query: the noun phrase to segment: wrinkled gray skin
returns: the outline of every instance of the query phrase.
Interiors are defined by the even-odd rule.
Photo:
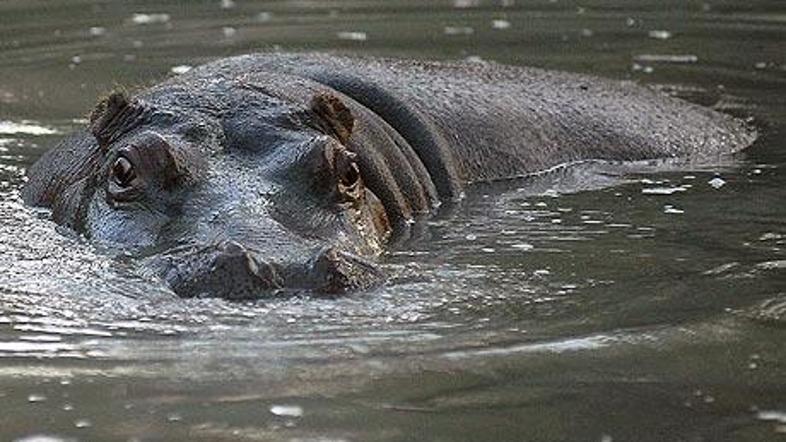
[[[217,296],[235,299],[257,298],[300,290],[318,293],[339,293],[369,287],[383,278],[373,261],[391,241],[407,236],[414,219],[434,212],[441,203],[457,201],[468,183],[517,177],[566,163],[590,159],[633,160],[686,157],[704,159],[735,152],[751,144],[756,133],[737,119],[635,85],[574,74],[490,64],[464,63],[455,64],[346,57],[315,54],[258,54],[220,60],[200,67],[130,97],[116,92],[99,103],[87,128],[66,138],[32,167],[22,195],[29,204],[52,208],[53,219],[104,245],[125,250],[141,258],[147,271],[162,278],[181,296]]]

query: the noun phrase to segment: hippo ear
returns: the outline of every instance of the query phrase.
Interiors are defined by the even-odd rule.
[[[103,149],[115,139],[127,131],[142,119],[142,117],[146,114],[144,106],[134,100],[130,100],[125,92],[115,91],[100,101],[90,115],[89,120],[89,129],[98,142]]]
[[[355,120],[349,108],[337,97],[331,93],[327,92],[323,92],[314,96],[311,103],[311,109],[322,121],[326,127],[342,144],[346,144],[352,132],[354,126]]]

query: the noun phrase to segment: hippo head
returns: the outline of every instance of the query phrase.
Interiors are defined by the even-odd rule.
[[[288,100],[267,96],[232,105],[231,109],[211,107],[210,99],[183,101],[170,91],[157,98],[155,92],[133,99],[122,93],[114,93],[100,102],[91,115],[88,129],[67,139],[45,159],[31,168],[26,198],[37,204],[51,207],[55,221],[72,227],[97,243],[142,258],[144,273],[162,278],[180,297],[213,296],[235,299],[249,299],[302,290],[330,294],[365,288],[379,281],[382,274],[368,258],[379,254],[391,231],[382,202],[365,185],[356,154],[346,145],[353,132],[354,117],[341,99],[329,92],[315,93],[295,106]],[[163,97],[173,100],[165,106]]]

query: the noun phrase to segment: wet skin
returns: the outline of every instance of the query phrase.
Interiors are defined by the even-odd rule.
[[[98,242],[138,257],[144,272],[162,278],[179,296],[218,296],[236,300],[273,296],[304,290],[327,295],[363,289],[382,282],[384,276],[373,261],[389,243],[408,236],[414,219],[433,213],[443,202],[456,202],[468,183],[513,178],[571,162],[594,159],[622,161],[675,158],[710,158],[735,152],[751,144],[757,134],[739,120],[630,84],[585,76],[490,64],[450,64],[343,57],[317,54],[259,54],[220,60],[133,95],[117,92],[103,99],[92,113],[88,127],[66,138],[32,167],[22,195],[29,204],[51,208],[54,220]]]

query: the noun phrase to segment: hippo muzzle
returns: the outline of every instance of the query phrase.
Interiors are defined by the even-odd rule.
[[[382,283],[384,276],[382,270],[374,263],[369,260],[334,247],[325,247],[315,253],[312,257],[301,262],[277,262],[262,258],[259,254],[231,239],[219,245],[184,254],[171,255],[156,259],[166,282],[175,293],[182,297],[218,297],[234,300],[260,299],[292,294],[293,292],[306,291],[321,296],[332,296],[369,288]]]

